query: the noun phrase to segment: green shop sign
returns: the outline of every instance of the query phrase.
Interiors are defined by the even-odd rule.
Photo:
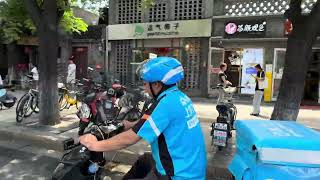
[[[160,22],[148,23],[128,24],[110,25],[108,28],[108,40],[134,39],[142,39],[163,38],[167,38],[190,37],[210,37],[211,33],[212,19],[203,19],[201,20],[174,21]]]

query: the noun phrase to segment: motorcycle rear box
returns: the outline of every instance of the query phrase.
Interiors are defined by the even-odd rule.
[[[236,180],[266,180],[284,180],[288,179],[293,180],[320,180],[320,133],[295,122],[289,121],[252,120],[240,120],[235,122],[235,125],[237,133],[236,141],[237,151],[229,167],[229,171],[234,175]]]

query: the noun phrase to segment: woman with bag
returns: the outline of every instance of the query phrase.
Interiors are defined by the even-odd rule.
[[[267,85],[266,84],[267,82],[265,78],[265,73],[262,68],[260,64],[258,64],[253,67],[255,67],[257,71],[257,75],[256,76],[252,76],[254,77],[256,82],[255,93],[253,100],[253,112],[249,115],[255,116],[259,116],[260,112],[260,106],[262,98],[264,94],[264,89],[265,89]]]

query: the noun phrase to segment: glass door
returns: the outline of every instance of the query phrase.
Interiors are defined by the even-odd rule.
[[[224,62],[225,53],[225,49],[221,48],[210,48],[209,52],[208,65],[208,87],[207,85],[209,95],[215,95],[217,91],[213,90],[212,91],[212,87],[215,87],[219,82],[218,78],[218,74],[220,70],[220,65],[223,61]]]
[[[272,94],[272,100],[275,101],[277,100],[277,96],[278,96],[281,83],[281,81],[283,73],[285,61],[286,49],[284,48],[275,48],[274,53],[273,73]]]

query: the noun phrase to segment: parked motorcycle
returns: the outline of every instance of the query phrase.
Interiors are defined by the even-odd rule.
[[[3,109],[3,107],[10,108],[14,106],[16,102],[17,98],[12,95],[8,93],[7,92],[6,87],[2,85],[0,85],[0,109]]]
[[[236,118],[237,114],[237,109],[235,105],[233,103],[233,95],[237,90],[237,88],[242,88],[240,87],[224,87],[220,85],[219,85],[214,89],[218,89],[220,91],[219,96],[220,96],[218,100],[216,108],[219,114],[216,120],[216,122],[213,122],[211,126],[212,145],[217,146],[219,151],[220,150],[221,150],[228,145],[228,141],[232,136],[232,131],[234,128],[234,122]]]
[[[85,104],[80,109],[78,115],[80,119],[79,135],[90,133],[97,137],[98,141],[110,138],[124,131],[124,126],[121,122],[124,120],[130,120],[134,121],[139,120],[142,114],[139,109],[136,109],[130,105],[134,103],[129,96],[123,96],[120,101],[123,106],[112,118],[114,107],[111,100],[100,96],[88,95]],[[101,175],[104,170],[103,166],[106,164],[103,152],[93,152],[78,143],[75,143],[73,139],[70,139],[64,142],[64,147],[66,151],[56,169],[54,170],[52,180],[68,180],[75,179],[79,180],[86,179],[96,179],[94,180],[103,179]],[[106,117],[105,119],[98,118],[99,114],[105,113]],[[87,103],[91,103],[88,106]]]

